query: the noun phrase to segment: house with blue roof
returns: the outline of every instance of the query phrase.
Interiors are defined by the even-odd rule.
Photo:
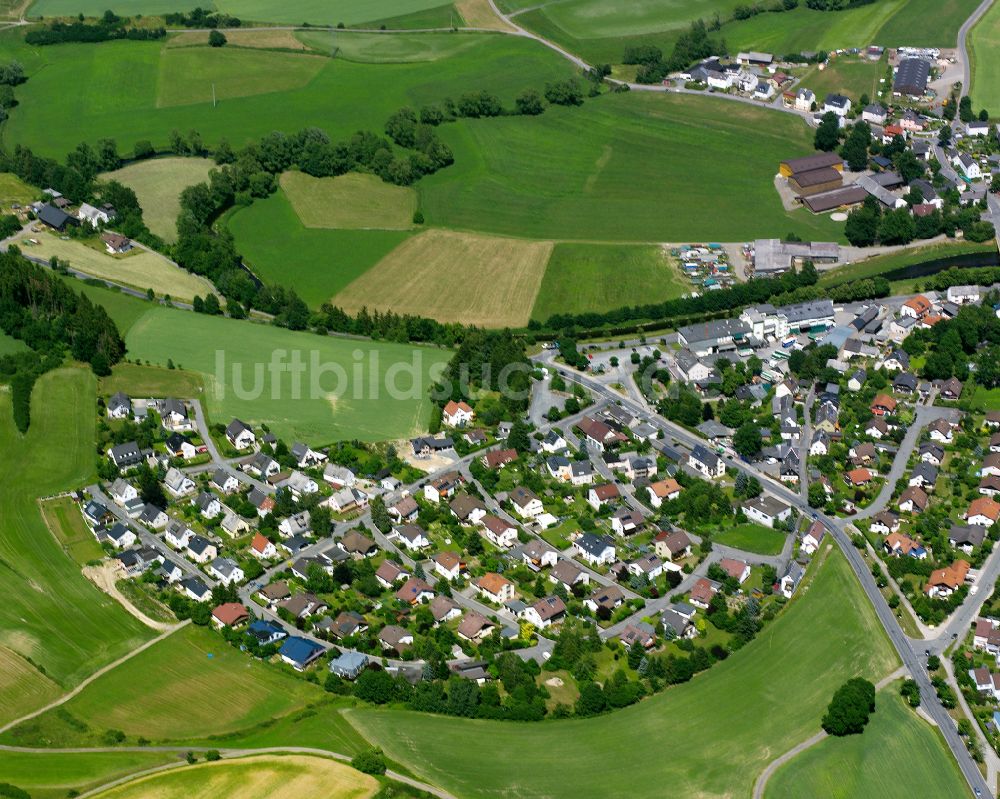
[[[257,640],[261,646],[276,643],[288,635],[281,626],[275,622],[262,619],[252,622],[247,629],[247,634]]]
[[[325,648],[320,644],[298,636],[290,636],[282,645],[278,653],[282,660],[297,670],[303,671],[326,652]]]

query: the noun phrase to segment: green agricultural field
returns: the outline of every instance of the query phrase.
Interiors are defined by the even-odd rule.
[[[968,40],[972,70],[971,94],[976,108],[985,107],[994,114],[1000,113],[1000,6],[994,4],[974,27],[969,35]]]
[[[555,314],[599,311],[639,304],[658,302],[682,296],[687,284],[658,245],[613,245],[562,243],[556,245],[549,260],[532,312],[532,318],[543,321]]]
[[[814,67],[804,74],[800,82],[801,86],[810,88],[820,100],[830,93],[837,93],[850,97],[856,106],[862,94],[867,94],[871,100],[877,98],[879,79],[886,75],[886,61],[874,61],[843,56],[832,60],[824,70]]]
[[[164,742],[198,736],[230,733],[297,710],[322,695],[318,687],[275,668],[251,659],[233,647],[212,630],[188,625],[94,681],[75,697],[57,709],[22,724],[5,734],[6,742],[37,746],[96,745],[106,729],[118,729],[132,737]]]
[[[131,164],[119,170],[101,175],[101,179],[116,180],[133,189],[143,210],[143,218],[150,230],[168,242],[175,242],[177,236],[176,223],[180,208],[180,195],[183,189],[206,180],[210,169],[215,165],[210,159],[173,157],[146,160]]]
[[[303,24],[335,25],[340,22],[351,25],[420,12],[440,5],[442,0],[284,0],[278,4],[270,0],[216,0],[209,3],[201,3],[202,7],[213,8],[248,21]],[[71,16],[82,13],[88,16],[100,16],[109,5],[102,0],[37,0],[30,6],[30,17]],[[183,10],[190,10],[200,4],[192,0],[115,0],[109,4],[119,14],[148,16]]]
[[[436,61],[457,55],[467,50],[475,48],[481,43],[483,34],[442,33],[384,34],[347,31],[303,31],[294,34],[300,41],[316,51],[328,55],[335,54],[335,58],[361,63],[382,64]]]
[[[41,503],[42,515],[49,530],[70,558],[82,567],[91,561],[102,559],[106,554],[85,522],[79,505],[71,497],[58,497]]]
[[[334,229],[364,229],[409,230],[413,225],[412,219],[417,207],[417,192],[410,187],[395,186],[369,174],[351,173],[335,177],[316,178],[301,172],[288,172],[281,175],[280,184],[302,224],[309,228]]]
[[[831,737],[803,752],[776,771],[767,784],[765,799],[808,799],[821,796],[830,799],[908,799],[913,796],[956,797],[968,795],[968,787],[939,733],[907,706],[899,695],[897,683],[878,693],[876,700],[876,711],[863,734],[839,738]]]
[[[213,799],[220,797],[266,796],[272,799],[297,799],[302,796],[320,794],[328,799],[367,799],[374,795],[379,786],[377,779],[328,758],[302,755],[257,755],[244,758],[189,766],[142,778],[96,795],[100,799]]]
[[[177,397],[192,398],[200,396],[204,390],[204,380],[200,373],[191,371],[121,362],[114,367],[111,375],[100,379],[98,386],[98,394],[107,397],[121,390],[130,396],[147,397]]]
[[[157,296],[169,296],[183,302],[189,302],[196,296],[205,296],[215,292],[214,286],[206,279],[181,268],[160,254],[136,246],[126,255],[110,255],[97,238],[85,242],[75,239],[64,238],[48,232],[23,235],[16,242],[25,254],[48,260],[55,256],[83,274],[142,291],[152,289]]]
[[[120,333],[124,336],[135,321],[155,306],[147,301],[104,286],[103,284],[99,286],[71,277],[63,278],[75,292],[85,294],[93,303],[102,305],[117,325]]]
[[[0,453],[18,453],[18,458],[0,457],[0,520],[0,582],[5,586],[5,599],[0,610],[0,645],[29,658],[65,689],[77,683],[99,667],[118,658],[150,637],[150,631],[85,579],[44,524],[37,502],[38,497],[80,487],[95,479],[95,378],[80,368],[64,368],[46,374],[36,384],[32,397],[31,427],[24,437],[13,426],[9,393],[0,393]]]
[[[131,355],[163,366],[171,358],[178,366],[202,373],[206,379],[207,409],[213,421],[227,423],[235,416],[252,425],[267,422],[275,434],[286,439],[319,443],[343,439],[380,440],[401,438],[426,428],[430,412],[429,390],[431,373],[451,358],[449,350],[320,336],[263,325],[205,316],[167,308],[155,308],[138,320],[125,340]],[[287,363],[299,356],[305,372],[296,381],[290,371],[281,372],[272,380],[271,360]],[[388,387],[382,383],[390,366],[394,369]]]
[[[8,723],[57,699],[63,691],[59,686],[17,653],[6,647],[0,646],[0,725]],[[2,759],[0,759],[0,773],[2,773]]]
[[[0,205],[8,206],[12,203],[25,205],[33,201],[38,194],[37,190],[26,184],[15,175],[8,173],[0,173]]]
[[[34,753],[0,751],[0,773],[6,781],[28,791],[33,799],[65,799],[71,791],[76,795],[123,777],[181,759],[181,754],[156,752],[100,752],[75,754],[42,752]]]
[[[979,4],[978,0],[909,0],[904,10],[892,16],[879,32],[878,43],[885,43],[907,41],[912,46],[924,47],[929,46],[954,47],[957,41],[958,31],[963,23],[973,12]]]
[[[416,106],[458,97],[465,91],[484,89],[499,95],[509,106],[525,87],[543,88],[547,82],[573,75],[573,66],[549,49],[520,37],[466,34],[475,44],[449,58],[431,62],[403,64],[363,64],[306,54],[223,48],[170,48],[158,42],[114,42],[98,45],[72,44],[32,49],[23,44],[21,29],[0,32],[0,61],[19,60],[25,67],[30,79],[17,89],[19,104],[4,127],[5,146],[24,144],[41,154],[61,157],[83,140],[94,142],[103,137],[114,138],[125,152],[144,139],[165,150],[172,130],[198,130],[209,147],[226,137],[235,147],[278,129],[291,133],[309,126],[320,126],[335,139],[345,139],[361,128],[382,132],[386,118],[402,105]],[[231,80],[234,92],[243,81],[243,73],[263,57],[280,69],[281,75],[264,75],[260,87],[248,84],[241,91],[267,92],[221,100],[215,108],[211,101],[211,82],[221,98],[221,80]],[[277,94],[273,91],[289,72],[299,78],[318,67],[313,79]],[[190,103],[158,107],[158,99]],[[169,88],[160,82],[167,79],[179,85]],[[64,90],[69,83],[77,88],[70,94]]]
[[[510,117],[443,126],[440,133],[455,151],[455,164],[420,181],[421,207],[429,224],[538,238],[626,241],[738,241],[796,231],[805,240],[843,239],[842,225],[802,210],[786,213],[772,182],[779,161],[812,152],[812,133],[799,117],[703,97],[632,92],[625,95],[606,95],[573,109],[548,109],[542,116],[529,119]]]
[[[257,276],[265,282],[292,286],[303,300],[312,307],[319,307],[373,266],[409,237],[410,233],[397,230],[338,230],[305,227],[283,191],[279,189],[274,195],[244,208],[239,208],[229,215],[226,222],[245,261]]]
[[[666,786],[675,796],[748,796],[758,774],[769,761],[815,733],[834,689],[850,676],[862,675],[876,681],[896,667],[897,659],[843,556],[833,550],[804,594],[753,643],[688,684],[671,688],[632,707],[593,719],[525,724],[456,719],[402,711],[357,709],[348,712],[349,719],[390,757],[454,794],[465,797],[603,797],[621,794],[622,769],[608,767],[608,763],[627,763],[629,797],[662,797]],[[469,746],[468,741],[489,741],[489,746]]]
[[[315,55],[227,48],[192,47],[161,50],[159,61],[159,75],[157,101],[157,108],[198,104],[212,104],[214,98],[220,103],[239,98],[292,91],[306,86],[329,62],[321,56]]]
[[[26,345],[21,341],[10,336],[0,331],[0,356],[22,352],[28,349]]]
[[[720,531],[713,537],[713,541],[726,546],[734,547],[738,549],[763,555],[776,555],[780,553],[784,544],[787,533],[770,529],[758,524],[747,523],[738,525]]]

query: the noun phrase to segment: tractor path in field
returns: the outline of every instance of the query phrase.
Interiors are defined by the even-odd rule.
[[[50,710],[60,706],[80,694],[85,688],[105,674],[111,671],[142,652],[163,640],[177,631],[190,624],[190,619],[181,622],[118,659],[106,665],[92,674],[67,693],[52,702],[19,718],[15,719],[0,727],[0,734],[8,731],[21,723],[37,717]]]
[[[754,786],[753,799],[763,799],[767,783],[776,770],[799,754],[829,737],[827,731],[821,730],[810,738],[798,744],[769,763],[758,778]],[[906,674],[905,667],[900,667],[877,683],[875,687],[877,691]]]

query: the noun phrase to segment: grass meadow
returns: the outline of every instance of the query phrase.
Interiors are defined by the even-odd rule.
[[[45,675],[16,652],[4,646],[0,646],[0,725],[8,723],[56,699],[62,692],[60,686]],[[0,758],[0,773],[4,772]]]
[[[266,282],[293,286],[301,298],[312,307],[319,307],[381,260],[409,237],[410,233],[399,230],[376,230],[307,228],[297,214],[284,191],[280,189],[273,195],[243,208],[238,208],[226,217],[226,223],[248,265],[259,278]]]
[[[301,53],[203,47],[171,48],[159,42],[112,42],[100,45],[72,44],[43,48],[27,48],[19,30],[0,32],[0,61],[20,60],[30,79],[18,89],[18,107],[4,127],[4,145],[26,144],[38,153],[61,158],[81,141],[95,142],[102,137],[114,138],[125,153],[143,138],[166,150],[171,130],[198,130],[209,147],[226,137],[234,147],[278,129],[290,133],[309,126],[322,127],[334,140],[348,137],[359,129],[382,130],[387,117],[401,106],[439,102],[467,91],[485,89],[500,96],[508,105],[525,87],[543,88],[547,82],[573,75],[572,66],[549,49],[523,38],[488,34],[453,34],[455,41],[466,40],[472,44],[445,60],[400,64],[364,64]],[[219,102],[213,107],[210,90],[214,82]],[[451,38],[441,40],[440,48],[452,48]],[[252,72],[260,76],[252,82],[246,76]]]
[[[0,356],[22,352],[28,349],[26,345],[21,341],[10,336],[0,331]]]
[[[1000,6],[994,4],[979,21],[969,34],[968,41],[972,70],[971,95],[977,108],[985,107],[994,114],[1000,113]]]
[[[528,322],[552,249],[551,242],[499,237],[434,229],[410,238],[336,295],[334,302],[349,312],[358,312],[362,307],[423,315],[446,322],[451,321],[488,327],[524,326]]]
[[[765,799],[809,799],[820,796],[830,799],[906,799],[913,796],[955,797],[968,795],[968,787],[955,762],[941,740],[940,734],[905,704],[898,692],[898,682],[876,694],[876,710],[863,734],[843,737],[830,737],[801,753],[774,773],[768,782]]]
[[[179,753],[147,752],[101,752],[70,754],[66,753],[38,752],[32,753],[0,751],[0,772],[4,780],[29,792],[33,799],[65,799],[72,791],[74,796],[112,781],[141,771],[181,760],[183,756]]]
[[[47,260],[54,256],[69,263],[70,267],[87,275],[144,291],[152,288],[157,296],[169,295],[174,299],[190,302],[194,296],[216,293],[211,281],[178,267],[161,255],[136,247],[124,255],[109,255],[99,240],[95,239],[87,243],[73,239],[65,239],[47,231],[24,236],[17,242],[24,254]],[[28,239],[35,240],[38,244],[29,244]]]
[[[11,173],[0,173],[0,205],[7,206],[13,203],[24,205],[33,201],[38,193],[37,190],[22,181],[15,175]]]
[[[785,212],[772,183],[779,161],[812,152],[812,135],[799,117],[703,97],[636,93],[603,96],[574,109],[549,109],[541,116],[529,119],[513,117],[473,121],[441,127],[441,135],[455,151],[455,164],[420,181],[421,206],[428,224],[543,239],[577,239],[619,241],[736,241],[797,232],[805,240],[840,240],[843,226],[804,211]]]
[[[172,243],[177,239],[176,223],[180,210],[180,194],[185,188],[207,180],[209,170],[215,165],[210,159],[194,158],[168,157],[140,161],[113,172],[101,174],[102,179],[118,181],[134,190],[143,210],[143,218],[151,232]]]
[[[67,703],[5,733],[7,742],[39,746],[95,745],[107,729],[121,730],[128,736],[162,742],[238,731],[299,709],[322,695],[317,687],[276,668],[251,659],[228,644],[212,630],[188,625],[94,681]]]
[[[449,350],[316,335],[263,325],[157,307],[145,314],[131,328],[125,340],[131,357],[163,366],[171,358],[178,367],[201,373],[205,378],[207,410],[212,420],[227,424],[235,416],[254,426],[265,421],[278,437],[321,443],[342,439],[379,440],[401,438],[426,428],[430,412],[430,373],[451,358]],[[305,370],[296,395],[296,381],[288,370],[273,378],[268,366],[275,352],[287,362],[298,353]],[[396,385],[404,398],[391,398],[382,378]],[[224,357],[225,375],[217,375],[217,357]],[[310,368],[314,356],[320,366],[316,372]]]
[[[662,301],[682,296],[687,290],[688,284],[657,245],[558,243],[554,248],[531,313],[532,318],[543,322],[556,313],[580,313]]]
[[[151,632],[83,577],[77,564],[70,559],[44,524],[37,498],[82,486],[95,478],[95,424],[94,409],[96,382],[92,374],[79,368],[64,368],[47,373],[38,381],[33,392],[31,426],[26,436],[19,435],[12,422],[9,394],[0,392],[0,453],[19,453],[17,458],[0,458],[0,520],[0,581],[6,592],[0,612],[0,645],[27,657],[44,669],[48,677],[67,689],[101,666],[121,656],[150,637]]]
[[[865,59],[842,56],[832,60],[824,70],[814,67],[802,76],[801,85],[810,88],[816,95],[820,102],[828,93],[837,93],[850,97],[856,105],[861,95],[866,93],[873,101],[877,96],[880,80],[886,73],[886,61],[872,61]]]
[[[99,379],[98,391],[101,396],[110,396],[121,390],[132,397],[178,397],[191,398],[198,397],[204,392],[204,378],[197,372],[122,362],[114,367],[111,375]]]
[[[833,690],[850,676],[861,675],[876,681],[896,667],[897,659],[843,556],[834,549],[817,572],[813,582],[780,619],[764,629],[756,641],[688,684],[674,687],[635,706],[594,719],[525,724],[455,719],[400,711],[348,710],[348,719],[391,758],[456,795],[470,798],[514,795],[527,798],[559,796],[602,797],[622,793],[622,769],[608,767],[608,763],[628,763],[627,794],[637,798],[663,796],[665,785],[676,796],[746,796],[766,763],[816,732]],[[489,741],[489,746],[469,746],[468,741]]]
[[[96,794],[95,799],[213,799],[220,797],[265,796],[274,799],[290,799],[319,794],[328,799],[367,799],[375,794],[381,784],[373,777],[327,758],[302,755],[257,755],[244,758],[188,766],[145,777]]]
[[[757,524],[747,523],[738,525],[720,531],[712,538],[716,543],[763,555],[776,555],[781,552],[787,534],[781,531],[777,531]]]
[[[413,226],[412,218],[417,206],[417,193],[412,187],[393,186],[370,174],[351,173],[335,177],[316,178],[301,172],[287,172],[281,175],[280,184],[302,224],[308,228],[406,230]]]
[[[374,64],[395,64],[436,61],[452,57],[479,46],[483,40],[483,36],[454,33],[403,33],[390,35],[346,30],[323,31],[301,30],[295,32],[296,39],[315,51],[351,62]]]
[[[155,306],[149,302],[124,293],[119,290],[96,285],[67,275],[64,279],[75,292],[85,294],[93,303],[102,305],[118,326],[120,333],[124,336],[133,324],[143,315]]]

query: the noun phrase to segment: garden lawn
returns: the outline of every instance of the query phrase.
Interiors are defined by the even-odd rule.
[[[454,148],[455,164],[419,182],[422,209],[428,224],[545,239],[573,239],[634,242],[739,241],[797,231],[803,239],[842,240],[843,226],[800,210],[785,213],[772,181],[779,161],[812,152],[812,135],[799,117],[705,97],[634,92],[591,99],[578,108],[550,108],[538,118],[507,117],[442,126],[439,134]]]
[[[972,402],[975,407],[982,407],[985,411],[996,410],[1000,410],[1000,388],[988,389],[982,386],[976,386],[971,399]]]
[[[207,180],[209,170],[214,166],[213,160],[200,158],[168,157],[144,160],[100,176],[103,180],[116,180],[134,190],[143,210],[143,218],[151,232],[172,243],[177,239],[176,223],[180,210],[180,194],[185,188]]]
[[[144,737],[151,741],[166,741],[233,732],[294,711],[323,694],[316,686],[270,665],[255,661],[226,642],[214,630],[187,625],[94,681],[69,702],[5,733],[7,742],[23,742],[38,746],[81,745],[94,744],[106,729],[118,729],[131,738]],[[80,720],[90,727],[86,730],[78,729]],[[68,716],[78,721],[68,724]]]
[[[410,233],[398,230],[340,230],[304,227],[283,190],[279,190],[265,200],[258,200],[248,207],[239,208],[226,217],[226,222],[247,265],[264,282],[291,286],[306,303],[315,308],[326,302],[386,256],[409,237]]]
[[[573,67],[553,51],[525,38],[490,34],[456,34],[457,40],[472,42],[451,57],[419,63],[365,64],[313,55],[224,48],[171,48],[159,42],[112,42],[99,45],[71,44],[42,48],[26,47],[21,28],[0,32],[0,61],[20,60],[30,78],[17,91],[19,104],[4,127],[5,147],[24,144],[40,154],[61,158],[81,141],[115,138],[122,152],[130,152],[137,141],[146,140],[166,151],[171,131],[198,130],[210,148],[226,137],[235,148],[278,129],[291,135],[305,127],[320,126],[335,140],[345,140],[359,130],[382,132],[387,117],[403,105],[417,107],[481,88],[498,95],[508,107],[525,87],[545,88],[545,83],[574,75]],[[260,80],[250,83],[244,75],[265,64]],[[214,80],[219,103],[213,108],[210,87]],[[168,88],[162,81],[178,84]]]
[[[532,311],[532,318],[543,321],[555,314],[571,314],[606,310],[634,305],[659,302],[684,295],[686,284],[659,245],[616,245],[559,243],[555,247],[549,260],[542,283]]]
[[[40,503],[43,518],[52,535],[72,560],[82,567],[91,561],[102,559],[105,553],[83,518],[80,507],[71,497],[58,497]]]
[[[137,752],[102,752],[73,754],[40,752],[32,753],[0,751],[0,773],[3,779],[29,792],[33,799],[65,799],[70,792],[81,793],[127,775],[179,760],[181,756],[177,753]]]
[[[265,796],[271,799],[298,799],[302,796],[321,795],[327,799],[366,799],[374,795],[380,784],[373,776],[363,774],[343,764],[327,758],[301,755],[258,755],[240,759],[199,764],[141,778],[96,795],[97,799],[216,799],[219,797]]]
[[[780,553],[784,544],[787,533],[771,529],[757,524],[747,523],[720,530],[713,538],[714,542],[749,552],[764,555],[776,555]]]
[[[71,268],[87,275],[144,291],[152,289],[158,297],[168,295],[174,299],[189,302],[196,296],[204,296],[216,292],[211,282],[181,268],[159,254],[136,247],[124,255],[110,255],[97,240],[86,243],[72,239],[64,239],[49,232],[27,234],[17,242],[25,254],[48,260],[54,256],[68,263]],[[39,244],[28,244],[28,237]]]
[[[394,186],[370,174],[350,173],[335,177],[316,178],[298,171],[281,174],[280,184],[301,222],[308,228],[409,230],[413,225],[412,218],[417,206],[417,192],[411,187]]]
[[[309,441],[316,445],[340,439],[381,440],[403,438],[426,428],[429,419],[431,371],[450,360],[449,350],[316,335],[267,325],[201,315],[162,307],[150,310],[130,330],[125,342],[131,355],[164,366],[170,358],[177,366],[202,373],[205,377],[207,409],[212,420],[227,424],[235,416],[254,426],[266,422],[281,439]],[[276,381],[269,366],[275,356],[279,365],[299,356],[305,371],[297,382],[289,371],[278,372]]]
[[[898,692],[899,683],[894,683],[876,695],[876,710],[863,734],[843,737],[830,737],[801,753],[776,771],[767,784],[765,799],[808,799],[821,796],[830,799],[909,799],[914,796],[955,797],[968,795],[968,787],[940,734],[906,705]]]
[[[442,230],[429,230],[407,240],[338,294],[334,303],[349,312],[356,313],[362,308],[428,317],[444,322],[456,322],[494,328],[526,326],[552,250],[551,242],[496,237]]]
[[[834,549],[815,575],[815,580],[782,617],[763,630],[757,640],[687,685],[673,687],[632,707],[597,718],[531,724],[465,720],[393,710],[351,709],[347,717],[391,758],[456,795],[467,797],[604,797],[621,794],[622,771],[608,764],[628,763],[628,794],[632,797],[661,797],[667,784],[676,796],[748,796],[756,777],[769,761],[815,733],[834,689],[852,675],[878,680],[897,666],[897,659],[843,556]],[[488,741],[489,745],[471,746],[469,741]]]
[[[95,378],[82,368],[62,368],[44,375],[36,384],[32,396],[31,426],[26,436],[21,436],[13,426],[10,393],[0,393],[0,453],[17,453],[17,457],[0,457],[0,581],[6,594],[0,610],[0,645],[29,658],[65,689],[149,639],[151,632],[83,577],[77,564],[70,559],[45,525],[37,501],[39,497],[81,487],[95,478]]]

